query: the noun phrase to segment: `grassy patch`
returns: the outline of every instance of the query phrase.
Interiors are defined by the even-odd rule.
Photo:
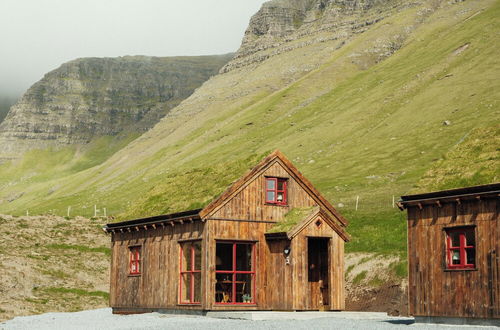
[[[102,291],[89,291],[82,289],[71,288],[57,287],[50,287],[46,288],[39,288],[35,290],[38,291],[45,293],[61,295],[59,294],[71,294],[79,296],[97,297],[101,297],[105,299],[109,299],[109,293]]]
[[[102,253],[103,253],[109,256],[111,255],[111,249],[107,247],[96,247],[94,248],[81,245],[59,244],[51,244],[44,246],[49,249],[62,250],[73,250],[81,252]]]
[[[384,285],[384,281],[377,276],[373,277],[368,283],[369,286],[374,287],[380,287],[383,283]]]
[[[406,214],[396,209],[391,209],[375,213],[357,211],[344,211],[343,214],[350,222],[348,230],[352,237],[352,240],[346,244],[346,252],[372,252],[387,255],[405,253],[406,249]]]
[[[354,285],[360,284],[366,277],[367,275],[367,271],[362,271],[354,277],[353,282]]]
[[[408,275],[408,264],[407,260],[404,260],[400,261],[394,262],[389,265],[389,267],[394,273],[397,277],[402,278],[406,278]]]

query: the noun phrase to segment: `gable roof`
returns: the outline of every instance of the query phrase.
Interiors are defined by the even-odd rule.
[[[296,208],[289,211],[285,217],[285,220],[278,223],[271,227],[265,234],[267,238],[287,238],[291,240],[295,237],[304,229],[312,223],[319,216],[346,242],[350,240],[350,236],[326,213],[322,211],[321,207],[316,206],[311,208]]]
[[[236,194],[244,188],[248,184],[276,161],[280,161],[285,168],[301,187],[308,192],[313,199],[326,210],[332,214],[339,222],[343,227],[347,226],[348,222],[333,206],[330,202],[324,198],[321,194],[311,183],[308,179],[303,176],[300,172],[279,150],[275,150],[245,175],[231,185],[217,198],[200,211],[200,216],[204,218],[212,214],[220,208],[232,198]]]

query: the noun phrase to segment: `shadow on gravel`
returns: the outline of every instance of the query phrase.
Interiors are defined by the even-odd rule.
[[[402,325],[410,325],[415,323],[415,321],[413,320],[386,320],[382,322],[384,322],[393,324]]]

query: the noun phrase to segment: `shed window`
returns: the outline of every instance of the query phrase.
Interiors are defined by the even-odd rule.
[[[186,242],[181,244],[180,249],[180,283],[179,287],[180,293],[180,304],[200,304],[201,288],[201,241],[194,241],[192,242]]]
[[[447,251],[447,269],[462,269],[475,268],[475,252],[476,248],[475,239],[475,227],[464,227],[460,228],[452,228],[446,229]]]
[[[129,247],[129,274],[132,275],[137,275],[141,274],[141,246],[132,246],[134,247]]]
[[[281,205],[287,205],[287,179],[283,178],[272,178],[268,177],[266,180],[266,203]]]
[[[219,304],[255,304],[255,299],[254,295],[255,289],[255,265],[254,252],[255,246],[253,243],[239,242],[216,242],[216,272],[215,295],[215,302]]]

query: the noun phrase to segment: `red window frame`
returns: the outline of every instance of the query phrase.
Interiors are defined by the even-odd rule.
[[[232,244],[232,270],[216,270],[215,273],[218,274],[230,274],[232,279],[232,293],[231,302],[215,302],[215,304],[220,305],[249,305],[256,304],[255,296],[256,292],[255,290],[256,288],[255,281],[256,283],[255,274],[255,259],[256,261],[255,252],[255,242],[237,241],[217,241],[215,243]],[[252,283],[252,293],[251,302],[236,302],[236,295],[237,289],[236,284],[237,274],[250,274]],[[252,246],[252,266],[250,271],[244,271],[236,270],[236,246],[239,244],[244,244]]]
[[[475,235],[475,227],[462,227],[460,228],[449,228],[445,229],[446,233],[446,260],[447,269],[472,269],[476,267],[475,261],[471,264],[467,264],[467,250],[473,250],[475,254],[476,247],[474,238],[474,245],[467,245],[466,234],[472,232],[473,235]],[[453,255],[453,251],[459,251],[460,255],[460,264],[454,264],[452,259]],[[459,233],[459,245],[454,247],[451,235],[453,233]]]
[[[129,275],[140,275],[141,273],[141,246],[133,246],[129,247]]]
[[[195,301],[195,274],[201,273],[201,269],[195,269],[195,248],[194,243],[198,243],[201,244],[201,241],[191,241],[187,242],[182,242],[180,245],[180,249],[179,272],[180,273],[179,280],[179,304],[200,304],[200,301]],[[188,274],[189,280],[190,290],[190,294],[189,301],[183,300],[182,290],[183,288],[183,278],[184,274]],[[187,270],[183,270],[183,266],[184,252],[183,247],[184,243],[190,245],[189,253],[191,254],[190,263],[186,269]]]
[[[271,177],[266,177],[265,180],[265,195],[266,203],[270,204],[281,205],[287,205],[287,179],[283,178]],[[268,197],[268,192],[274,192],[274,200],[269,200]],[[268,189],[268,182],[272,181],[275,182],[274,183],[274,189]],[[282,202],[277,200],[278,197],[278,193],[283,193],[283,198]],[[283,189],[281,190],[278,189],[278,183],[283,183]]]

